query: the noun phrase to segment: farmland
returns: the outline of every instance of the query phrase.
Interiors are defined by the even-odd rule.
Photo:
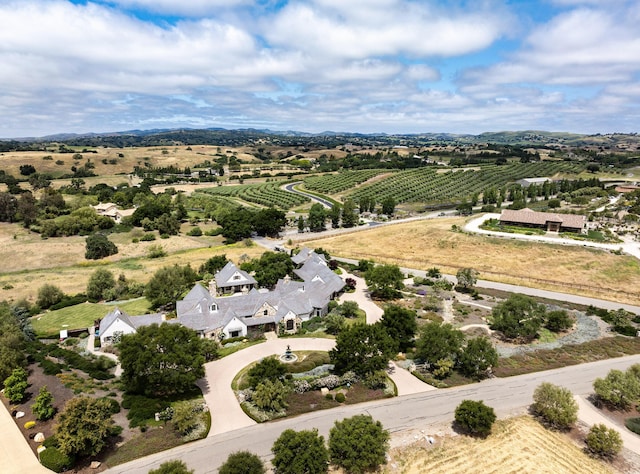
[[[309,190],[327,194],[333,194],[348,190],[370,179],[383,173],[388,173],[390,170],[384,170],[368,169],[370,170],[344,171],[340,173],[309,177],[304,180],[304,186]]]
[[[287,209],[304,204],[310,201],[307,197],[282,190],[281,186],[287,182],[271,182],[259,184],[245,184],[229,186],[221,186],[200,190],[202,192],[216,196],[220,196],[236,198],[252,203],[258,204],[266,207],[273,206]]]

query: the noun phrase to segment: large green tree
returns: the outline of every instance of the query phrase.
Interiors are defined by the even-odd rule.
[[[346,228],[354,227],[358,223],[359,215],[358,215],[355,203],[352,199],[348,199],[343,202],[342,208],[342,226]]]
[[[55,430],[55,435],[61,452],[66,455],[77,456],[93,456],[99,453],[106,445],[106,440],[113,432],[114,423],[112,419],[111,405],[108,400],[85,397],[77,397],[68,401],[58,420]]]
[[[370,415],[357,415],[340,421],[336,421],[334,427],[330,429],[329,442],[329,450],[331,463],[342,468],[348,473],[358,474],[373,471],[386,462],[386,452],[388,448],[390,437],[388,431],[384,429],[380,421],[374,421]]]
[[[195,331],[177,324],[164,323],[160,325],[155,324],[138,328],[137,333],[124,335],[119,345],[120,353],[120,359],[123,372],[121,380],[128,392],[152,395],[183,393],[193,389],[195,382],[204,375],[204,359],[201,340]]]
[[[89,235],[86,239],[86,247],[85,258],[96,260],[118,253],[118,247],[104,235],[99,233]]]
[[[311,207],[309,211],[309,215],[307,220],[307,224],[311,232],[320,232],[326,230],[326,223],[327,213],[325,209],[322,204],[318,203],[314,203]]]
[[[404,276],[397,265],[391,265],[384,264],[380,265],[376,265],[366,271],[365,276],[365,280],[373,297],[387,300],[400,297],[400,291],[404,286],[403,282]]]
[[[371,325],[355,324],[339,332],[336,341],[336,345],[329,353],[331,361],[334,365],[334,370],[340,374],[352,371],[361,376],[365,376],[386,368],[389,361],[398,351],[396,342],[389,336],[384,328],[378,324]]]
[[[291,259],[286,253],[280,252],[272,252],[268,251],[263,253],[259,259],[254,259],[241,265],[241,269],[251,272],[255,272],[254,277],[260,286],[265,287],[274,287],[279,279],[291,274],[294,268],[294,265]]]
[[[323,436],[319,435],[316,429],[312,430],[296,431],[287,428],[278,438],[274,443],[272,449],[274,456],[272,464],[278,474],[322,474],[328,472],[328,464],[329,458],[328,453]]]
[[[99,268],[92,273],[88,282],[86,290],[87,296],[91,301],[99,301],[105,299],[105,296],[108,291],[113,289],[116,285],[115,279],[112,273],[107,269]]]
[[[462,351],[462,347],[464,340],[464,334],[449,324],[434,322],[429,322],[422,327],[416,344],[416,356],[427,363],[431,366],[441,366],[443,361],[451,361],[455,366]]]
[[[487,377],[489,369],[497,364],[499,356],[497,351],[493,346],[490,340],[486,337],[479,337],[469,340],[466,346],[460,355],[458,361],[458,367],[463,375],[476,379],[481,379]]]
[[[417,328],[416,312],[398,305],[389,305],[385,307],[383,315],[380,321],[381,325],[385,328],[387,332],[397,343],[400,352],[406,352],[415,345],[414,339]]]
[[[197,276],[189,265],[183,266],[175,265],[160,268],[146,285],[144,293],[145,296],[155,308],[169,305],[174,307],[177,300],[181,297],[183,293],[193,285]]]
[[[62,290],[56,286],[51,284],[46,283],[39,288],[36,303],[42,310],[47,309],[56,304],[60,302],[65,296]]]
[[[491,328],[501,332],[508,339],[515,339],[528,341],[537,337],[540,328],[545,320],[546,312],[544,305],[538,303],[531,297],[520,294],[512,294],[508,299],[496,305],[492,311],[492,321]]]
[[[464,290],[469,290],[476,284],[479,273],[475,269],[469,268],[463,268],[457,271],[456,277],[458,284],[458,286]]]
[[[286,215],[283,211],[271,207],[261,210],[256,213],[254,219],[254,229],[259,236],[277,237],[282,230],[286,225],[287,222]]]

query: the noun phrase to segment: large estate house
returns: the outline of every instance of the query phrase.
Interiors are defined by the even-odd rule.
[[[121,335],[135,333],[140,326],[166,322],[183,325],[194,330],[202,337],[224,339],[271,331],[278,332],[296,332],[302,323],[313,317],[327,315],[330,301],[339,295],[345,285],[343,279],[331,270],[323,256],[303,248],[300,253],[292,258],[298,267],[294,272],[299,281],[293,280],[288,276],[278,281],[274,289],[258,289],[256,280],[230,262],[214,276],[207,289],[198,282],[184,298],[176,303],[177,319],[166,320],[162,314],[131,316],[116,308],[102,319],[99,326],[100,345],[115,343]]]
[[[241,292],[230,296],[219,296],[221,283],[229,275],[247,277],[230,262],[216,277],[215,282],[207,291],[201,284],[196,284],[183,300],[177,302],[176,309],[179,322],[185,326],[193,329],[204,337],[230,338],[246,336],[251,333],[273,331],[295,332],[303,322],[315,316],[327,315],[329,302],[341,292],[345,285],[343,279],[329,269],[323,256],[304,249],[293,262],[302,265],[293,272],[302,281],[294,281],[288,276],[279,280],[273,290],[248,288],[249,283],[241,286]],[[224,272],[225,278],[217,278]]]
[[[585,215],[565,214],[542,212],[537,212],[527,208],[521,210],[512,210],[506,209],[502,211],[500,218],[500,223],[504,225],[512,225],[543,229],[549,232],[566,232],[585,233],[587,221]]]

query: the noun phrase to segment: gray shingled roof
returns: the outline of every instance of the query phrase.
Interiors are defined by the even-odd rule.
[[[257,282],[251,275],[235,266],[232,262],[229,262],[215,275],[216,285],[221,288],[238,285],[257,285]],[[232,280],[233,277],[237,273],[242,277],[238,280]]]
[[[136,327],[130,319],[128,315],[117,307],[115,307],[112,311],[107,314],[100,322],[99,330],[101,335],[106,331],[118,318],[125,322],[133,328]]]

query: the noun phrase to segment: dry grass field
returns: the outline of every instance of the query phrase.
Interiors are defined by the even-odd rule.
[[[243,255],[253,258],[262,254],[264,249],[257,246],[248,247],[241,243],[230,245],[223,245],[221,237],[190,237],[183,234],[179,236],[147,242],[132,243],[132,233],[114,234],[109,238],[119,247],[119,253],[99,261],[89,261],[84,259],[85,245],[85,238],[80,236],[42,240],[38,234],[30,233],[19,225],[2,223],[0,227],[0,300],[16,300],[24,298],[34,301],[39,287],[46,283],[54,284],[68,294],[84,292],[90,275],[98,268],[105,268],[113,272],[116,276],[122,273],[129,279],[145,283],[150,279],[154,272],[163,266],[177,264],[183,265],[188,263],[195,269],[213,255],[226,254],[228,258],[237,263]],[[151,259],[146,257],[150,245],[160,245],[167,253],[166,257]]]
[[[459,268],[469,267],[477,269],[483,279],[591,296],[632,304],[640,304],[640,295],[636,289],[640,287],[640,261],[632,257],[583,247],[532,243],[519,240],[504,239],[451,231],[452,225],[464,226],[464,218],[457,217],[426,220],[381,227],[366,231],[328,237],[305,242],[308,247],[323,247],[333,255],[357,259],[373,259],[379,262],[394,263],[400,266],[425,270],[434,266],[446,273],[455,274]]]
[[[392,459],[383,471],[386,473],[419,474],[450,474],[454,473],[475,474],[547,473],[552,474],[593,474],[614,472],[610,467],[599,461],[589,457],[565,435],[546,430],[530,417],[525,416],[496,422],[492,435],[485,439],[477,439],[465,436],[449,437],[439,440],[436,447],[427,447],[424,440],[408,447],[393,449],[390,454]]]

